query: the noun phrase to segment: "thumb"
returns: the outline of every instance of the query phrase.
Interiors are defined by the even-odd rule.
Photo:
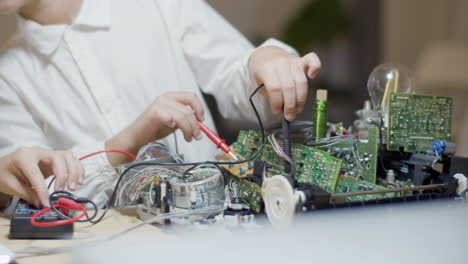
[[[318,56],[314,53],[310,53],[302,57],[302,62],[304,71],[310,79],[311,79],[315,78],[318,73],[320,72],[321,68],[321,62]]]

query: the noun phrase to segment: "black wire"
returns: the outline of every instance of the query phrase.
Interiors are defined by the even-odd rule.
[[[384,164],[383,155],[384,150],[383,147],[383,130],[382,132],[384,122],[381,113],[379,113],[379,117],[380,121],[378,125],[379,133],[379,160],[381,168],[383,169],[386,174],[388,171]],[[388,145],[388,142],[387,143]]]
[[[247,159],[238,161],[230,161],[226,162],[216,161],[194,162],[184,163],[160,163],[152,161],[135,162],[126,168],[119,177],[119,178],[114,188],[108,203],[102,215],[96,220],[89,221],[94,224],[100,222],[104,218],[108,211],[112,206],[115,200],[118,188],[125,175],[132,169],[141,166],[192,166],[184,172],[184,175],[189,171],[199,166],[208,164],[216,166],[224,175],[224,172],[220,165],[240,164],[252,161],[262,152],[264,145],[266,140],[264,127],[262,121],[253,101],[253,97],[260,89],[264,87],[264,84],[259,85],[249,97],[250,104],[256,116],[261,133],[262,138],[261,143],[258,149],[252,156]]]
[[[52,210],[53,210],[58,214],[60,218],[65,219],[73,218],[69,216],[62,213],[59,209],[52,206],[56,203],[56,199],[60,197],[61,198],[65,198],[84,205],[87,204],[91,204],[94,208],[94,213],[90,218],[86,212],[86,216],[88,218],[78,220],[74,222],[90,222],[96,217],[98,212],[98,208],[96,204],[90,200],[86,198],[80,197],[78,197],[71,193],[66,191],[55,191],[49,195],[49,202],[51,206]]]

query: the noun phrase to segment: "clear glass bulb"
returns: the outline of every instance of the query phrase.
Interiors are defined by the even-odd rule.
[[[413,89],[412,85],[413,83],[410,71],[404,66],[392,64],[383,64],[374,68],[369,78],[367,85],[368,90],[374,110],[376,110],[382,113],[383,117],[385,117],[388,109],[390,94],[392,92],[413,93]]]

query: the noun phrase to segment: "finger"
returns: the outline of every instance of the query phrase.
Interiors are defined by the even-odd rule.
[[[55,191],[63,191],[68,181],[68,176],[69,178],[67,166],[65,159],[61,154],[55,153],[52,157],[52,170],[54,174],[56,183],[55,186]]]
[[[78,184],[79,176],[80,178],[78,165],[79,163],[75,156],[72,153],[68,152],[64,152],[62,155],[65,160],[66,164],[67,169],[68,167],[68,176],[67,185],[70,190],[75,191]]]
[[[31,185],[30,189],[34,192],[37,198],[35,199],[40,201],[40,205],[41,204],[45,206],[50,206],[48,198],[49,198],[49,193],[45,182],[44,177],[38,165],[37,166],[37,161],[33,162],[30,160],[24,162],[20,165],[20,169],[22,173],[27,179]],[[30,195],[27,195],[23,190],[23,195],[27,196],[27,199],[34,199],[34,197]],[[37,201],[34,202],[37,203]]]
[[[283,106],[283,98],[280,81],[274,71],[270,71],[270,72],[266,74],[264,81],[265,87],[267,91],[267,93],[271,106],[272,111],[275,115],[281,113]]]
[[[176,128],[176,123],[174,119],[173,115],[170,111],[166,111],[166,109],[170,109],[171,106],[169,105],[165,106],[163,106],[160,108],[156,110],[155,114],[156,120],[160,120],[158,121],[169,128],[174,129]]]
[[[304,108],[304,106],[307,100],[308,90],[308,82],[306,77],[303,71],[298,63],[296,63],[291,65],[291,72],[293,76],[295,84],[296,90],[296,100],[297,100],[296,104],[297,112],[302,112]]]
[[[318,56],[314,53],[309,53],[301,59],[302,61],[303,67],[303,71],[306,72],[308,77],[312,79],[320,72],[322,65],[321,67],[321,62]]]
[[[296,116],[296,90],[295,83],[290,73],[289,64],[288,67],[287,71],[283,71],[279,72],[278,70],[278,76],[279,76],[283,93],[284,108],[283,111],[285,118],[290,121],[294,120]]]
[[[79,177],[78,182],[79,186],[83,185],[84,181],[85,174],[85,170],[81,162],[78,162],[78,171]]]
[[[179,92],[171,94],[173,95],[171,96],[179,102],[179,103],[190,106],[193,110],[194,111],[196,116],[199,121],[204,121],[204,110],[202,102],[196,94],[191,92]]]
[[[189,126],[190,134],[190,140],[193,137],[198,140],[201,140],[202,137],[201,132],[198,125],[198,121],[193,111],[189,106],[181,104],[175,104],[173,107],[177,109],[179,113],[182,113],[184,121],[183,119],[182,123],[183,122]]]
[[[191,142],[193,138],[193,127],[191,123],[187,118],[187,114],[186,109],[180,109],[180,107],[176,107],[175,105],[171,107],[173,117],[176,124],[176,127],[180,129],[182,132],[186,141]],[[186,107],[181,107],[184,108]]]

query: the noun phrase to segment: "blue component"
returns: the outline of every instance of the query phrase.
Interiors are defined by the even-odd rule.
[[[239,173],[242,175],[246,172],[244,170],[241,166],[239,169]]]
[[[250,162],[247,163],[248,169],[252,169],[253,167],[252,163]]]
[[[236,155],[237,160],[239,160],[240,162],[241,158],[240,155]]]
[[[229,168],[233,168],[234,166],[234,164],[233,163],[229,163]]]
[[[438,155],[442,155],[445,151],[447,146],[446,145],[445,141],[438,140],[434,140],[432,143],[432,150],[434,154]]]

